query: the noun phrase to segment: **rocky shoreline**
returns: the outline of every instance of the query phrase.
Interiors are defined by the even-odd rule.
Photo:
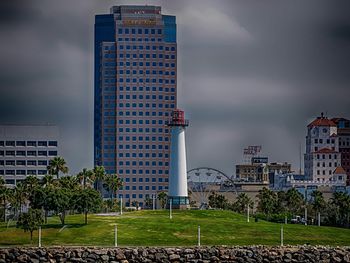
[[[173,247],[135,247],[111,248],[89,247],[55,247],[33,248],[26,247],[16,248],[0,248],[0,263],[15,262],[30,262],[34,263],[45,262],[108,262],[114,263],[159,262],[191,262],[195,263],[224,262],[246,262],[250,263],[259,262],[273,262],[277,263],[282,262],[312,262],[328,263],[339,262],[350,263],[350,247],[307,246],[286,246],[280,247],[258,246],[237,246],[233,247],[221,246],[215,246],[213,247],[193,247],[189,248]]]

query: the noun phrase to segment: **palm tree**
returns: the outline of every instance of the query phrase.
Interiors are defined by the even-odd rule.
[[[341,192],[335,192],[330,200],[330,205],[331,205],[335,208],[336,222],[337,224],[349,226],[350,208],[350,196],[345,193]]]
[[[16,212],[16,216],[20,216],[18,215],[21,214],[22,210],[22,204],[26,203],[27,195],[25,187],[22,183],[17,183],[15,189],[14,187],[13,200],[13,204],[15,208]]]
[[[95,166],[93,170],[93,172],[95,176],[96,180],[96,185],[95,183],[96,190],[101,190],[101,184],[103,180],[104,180],[106,175],[105,170],[103,166]]]
[[[105,181],[104,188],[111,193],[111,198],[113,204],[113,199],[117,191],[123,186],[123,182],[122,179],[119,178],[117,174],[107,174],[105,177]]]
[[[326,203],[323,196],[322,192],[321,192],[317,190],[315,191],[313,191],[311,195],[312,196],[312,200],[311,203],[312,207],[316,214],[316,218],[317,218],[317,214],[321,212],[322,210],[326,208]]]
[[[250,209],[251,208],[253,208],[253,202],[251,198],[245,193],[240,193],[237,198],[234,204],[234,210],[239,213],[242,213],[247,210],[249,204]]]
[[[208,198],[209,202],[209,206],[215,208],[223,209],[227,209],[228,205],[228,201],[225,196],[218,194],[214,192],[212,192],[210,196]]]
[[[286,192],[284,191],[278,191],[277,194],[277,198],[276,202],[275,213],[284,213],[289,209],[287,209]]]
[[[53,186],[55,182],[55,181],[52,175],[45,175],[42,179],[41,184],[42,184],[44,188],[48,188]]]
[[[58,181],[58,185],[62,188],[69,189],[73,190],[78,188],[79,182],[79,181],[76,176],[63,176],[65,177],[61,177]]]
[[[3,187],[5,184],[6,183],[3,177],[0,177],[0,187]]]
[[[5,185],[2,185],[0,188],[0,199],[3,206],[3,217],[5,223],[6,221],[6,208],[8,204],[12,197],[12,189],[7,188]]]
[[[270,218],[270,216],[274,211],[276,206],[277,200],[277,194],[274,192],[265,187],[261,190],[259,190],[259,194],[257,196],[259,200],[257,208],[259,212],[261,212],[267,215],[267,220],[271,219]]]
[[[50,209],[50,203],[49,205],[48,195],[50,191],[52,191],[55,186],[59,183],[57,179],[56,181],[52,175],[46,175],[42,178],[41,183],[41,184],[43,188],[43,192],[44,198],[43,202],[44,216],[44,222],[47,223],[48,213]]]
[[[160,192],[158,195],[158,199],[160,202],[162,209],[164,209],[167,201],[168,196],[167,195],[165,192]]]
[[[288,190],[286,194],[286,204],[288,209],[291,213],[293,216],[300,212],[300,211],[304,204],[304,199],[303,195],[294,188],[292,188]]]
[[[65,174],[67,174],[69,169],[68,168],[64,159],[64,158],[58,156],[56,157],[55,157],[51,160],[49,165],[47,168],[49,172],[51,175],[55,175],[57,178],[58,180],[59,176],[60,171],[61,172]]]
[[[26,192],[28,199],[30,199],[30,197],[32,194],[34,190],[39,184],[39,179],[37,177],[33,176],[28,176],[24,179],[23,184],[24,188]]]
[[[149,208],[147,209],[152,208],[153,202],[153,200],[148,196],[150,195],[146,195],[145,199],[144,200],[144,208]]]
[[[82,171],[77,174],[77,177],[84,189],[87,187],[85,186],[92,186],[95,180],[95,175],[93,171],[85,168]]]

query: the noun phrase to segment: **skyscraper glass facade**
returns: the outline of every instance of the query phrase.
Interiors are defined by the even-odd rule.
[[[96,165],[103,165],[108,173],[116,173],[124,180],[124,187],[119,193],[124,199],[127,206],[132,201],[137,201],[142,205],[146,197],[161,191],[167,191],[168,185],[170,146],[170,132],[165,123],[176,106],[177,82],[177,60],[176,21],[175,16],[161,15],[161,6],[112,6],[110,14],[95,16],[95,96],[94,157]]]

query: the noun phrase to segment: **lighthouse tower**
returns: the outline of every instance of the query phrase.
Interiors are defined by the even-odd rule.
[[[168,125],[171,129],[171,139],[170,162],[169,189],[168,196],[172,203],[172,207],[176,209],[185,209],[189,207],[188,191],[187,184],[187,173],[186,158],[185,135],[185,127],[187,127],[189,123],[184,117],[184,111],[177,109],[171,113],[171,119],[168,123]]]

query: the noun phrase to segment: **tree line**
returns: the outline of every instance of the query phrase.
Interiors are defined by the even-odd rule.
[[[36,176],[27,176],[23,181],[19,182],[12,188],[7,187],[3,178],[0,176],[0,220],[6,222],[7,217],[15,220],[18,228],[23,228],[25,232],[30,232],[31,238],[34,230],[38,229],[39,226],[47,223],[47,219],[49,215],[57,215],[62,225],[65,225],[66,214],[83,213],[85,218],[84,223],[88,224],[88,214],[92,212],[98,212],[102,211],[107,212],[119,211],[120,205],[117,199],[117,191],[123,187],[123,180],[116,174],[107,174],[103,166],[97,166],[90,170],[85,168],[78,174],[67,176],[69,170],[65,160],[61,157],[54,157],[47,168],[49,174],[39,180]],[[166,192],[161,192],[154,198],[158,199],[161,208],[165,209],[168,198]],[[145,208],[152,208],[154,201],[147,196],[145,200]],[[109,194],[109,199],[103,200],[101,194],[104,188]],[[139,206],[139,202],[129,200],[130,205],[134,206],[138,210]]]
[[[67,213],[83,213],[85,216],[84,224],[88,224],[88,213],[103,210],[103,207],[112,209],[116,192],[122,187],[123,183],[121,179],[115,174],[106,174],[103,166],[96,166],[93,170],[84,169],[76,175],[70,176],[65,176],[68,172],[68,168],[65,161],[62,157],[56,157],[50,161],[48,168],[48,175],[46,175],[40,180],[35,176],[27,176],[22,182],[18,182],[13,188],[6,187],[4,179],[0,176],[0,203],[2,207],[0,210],[1,220],[6,221],[7,215],[10,214],[13,220],[17,221],[17,226],[31,233],[31,238],[33,232],[40,225],[47,222],[48,214],[52,213],[58,216],[62,225],[64,225]],[[104,187],[110,194],[110,201],[103,201],[100,191]]]
[[[309,222],[317,222],[319,212],[322,218],[323,224],[334,226],[349,227],[350,223],[349,219],[350,215],[350,197],[347,193],[341,192],[334,192],[331,198],[327,202],[324,198],[323,193],[317,190],[312,192],[310,197],[307,201],[302,194],[294,188],[284,191],[276,192],[265,188],[259,191],[257,198],[258,201],[256,206],[251,198],[245,193],[239,193],[235,202],[230,203],[225,196],[213,192],[209,197],[209,206],[215,208],[232,210],[236,212],[244,214],[247,213],[248,205],[252,212],[256,207],[254,217],[264,219],[270,221],[280,222],[284,221],[287,216],[288,221],[299,216],[304,216],[305,209],[307,209],[307,216],[306,220]]]

